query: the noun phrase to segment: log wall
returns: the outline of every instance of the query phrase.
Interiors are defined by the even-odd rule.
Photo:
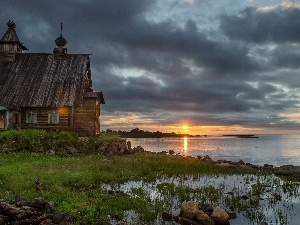
[[[84,98],[80,107],[75,107],[74,110],[74,127],[75,131],[80,131],[93,135],[99,134],[100,130],[99,115],[100,117],[100,108],[99,99],[95,98]]]

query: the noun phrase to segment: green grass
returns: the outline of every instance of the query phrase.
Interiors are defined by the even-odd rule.
[[[245,171],[236,171],[226,167],[226,169],[194,159],[177,156],[169,156],[160,154],[148,153],[142,153],[125,156],[117,156],[107,157],[100,154],[80,155],[72,157],[64,157],[39,153],[30,153],[24,151],[16,153],[9,153],[1,154],[0,161],[0,197],[5,199],[12,200],[18,195],[28,199],[39,197],[58,202],[58,209],[68,213],[74,214],[78,220],[83,220],[89,222],[94,222],[98,220],[109,220],[109,215],[118,219],[124,219],[124,212],[130,210],[138,211],[145,220],[150,220],[156,213],[152,209],[158,206],[153,206],[150,199],[142,190],[134,197],[127,195],[120,195],[108,193],[107,189],[102,187],[104,184],[114,187],[129,181],[135,181],[142,180],[145,182],[154,182],[156,179],[164,177],[184,177],[190,175],[225,173],[242,173]],[[40,179],[43,189],[36,193],[34,179],[36,178]],[[177,189],[176,192],[183,194],[189,192]]]

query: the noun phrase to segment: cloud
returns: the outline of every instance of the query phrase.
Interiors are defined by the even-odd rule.
[[[290,42],[299,43],[300,37],[300,8],[289,8],[277,7],[272,10],[264,11],[257,10],[257,8],[252,7],[244,9],[239,15],[222,15],[220,19],[220,29],[225,33],[227,37],[233,40],[239,40],[252,43],[261,44],[270,42],[277,43],[283,43]]]
[[[30,51],[51,53],[55,45],[54,40],[60,33],[60,23],[63,22],[63,35],[68,41],[68,53],[90,53],[94,90],[104,92],[106,104],[101,110],[101,123],[103,128],[126,129],[137,127],[168,127],[188,121],[195,126],[229,126],[249,128],[278,129],[299,129],[299,124],[294,115],[299,109],[299,92],[300,82],[298,78],[299,71],[300,9],[292,2],[284,1],[279,5],[271,4],[268,10],[263,10],[253,1],[230,0],[234,7],[230,7],[227,1],[219,0],[217,5],[210,1],[152,1],[129,0],[125,1],[111,0],[65,0],[58,4],[51,1],[19,1],[15,4],[7,0],[3,0],[0,12],[0,31],[4,34],[8,19],[16,21],[19,38]]]

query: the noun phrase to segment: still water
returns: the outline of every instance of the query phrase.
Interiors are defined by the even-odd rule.
[[[127,141],[131,141],[132,146],[142,146],[147,151],[159,152],[173,150],[181,155],[196,156],[200,156],[209,155],[214,160],[224,159],[226,160],[237,161],[242,160],[246,163],[250,163],[258,165],[270,164],[275,166],[290,165],[300,166],[300,135],[256,135],[260,138],[240,138],[231,136],[227,137],[221,136],[194,137],[176,138],[128,138]]]

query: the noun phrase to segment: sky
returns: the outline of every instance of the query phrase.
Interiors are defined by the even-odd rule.
[[[16,24],[16,30],[20,40],[28,49],[27,53],[52,53],[56,39],[60,33],[60,24],[63,23],[63,36],[67,41],[68,53],[90,53],[93,84],[94,91],[103,91],[106,103],[101,108],[101,130],[130,130],[136,128],[149,131],[155,131],[198,134],[226,134],[299,133],[300,121],[300,0],[145,0],[66,0],[62,1],[36,0],[1,0],[0,17],[0,36],[2,37],[7,29],[7,22],[12,19]]]

